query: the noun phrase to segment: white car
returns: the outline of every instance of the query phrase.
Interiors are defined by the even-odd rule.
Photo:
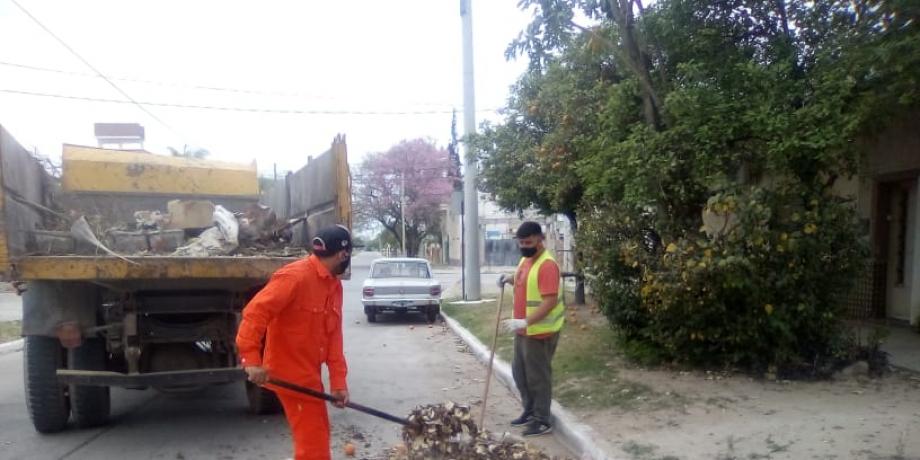
[[[430,323],[435,321],[439,316],[442,290],[440,282],[433,279],[431,267],[427,260],[418,258],[382,258],[372,262],[369,275],[363,284],[362,299],[368,322],[376,322],[379,314],[390,312],[395,313],[404,313],[411,312],[425,314]]]

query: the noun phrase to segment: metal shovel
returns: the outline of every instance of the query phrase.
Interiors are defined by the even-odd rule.
[[[331,402],[338,402],[339,400],[332,395],[288,382],[272,378],[267,381],[273,385],[313,397]],[[348,401],[345,405],[346,407],[377,417],[406,426],[415,426],[408,419],[400,417],[375,409],[356,403]]]

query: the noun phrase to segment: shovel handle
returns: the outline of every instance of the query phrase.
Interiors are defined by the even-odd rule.
[[[305,387],[281,380],[270,378],[268,383],[276,386],[330,402],[338,402],[339,400],[332,395]],[[348,401],[345,405],[346,407],[377,417],[406,426],[414,425],[407,419],[403,418],[356,403]]]

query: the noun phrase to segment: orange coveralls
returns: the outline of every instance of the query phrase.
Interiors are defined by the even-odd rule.
[[[342,318],[342,284],[314,255],[281,268],[272,277],[270,281],[245,307],[236,340],[243,366],[261,366],[267,368],[270,376],[303,386],[322,391],[321,365],[325,362],[329,371],[332,391],[346,390],[347,366],[343,351]],[[295,456],[297,460],[330,458],[330,429],[325,402],[288,390],[267,385],[279,396],[293,435]],[[263,353],[263,338],[267,335]]]

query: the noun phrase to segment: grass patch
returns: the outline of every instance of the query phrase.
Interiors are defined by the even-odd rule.
[[[483,343],[490,348],[495,332],[495,318],[497,310],[496,302],[485,303],[477,305],[464,305],[447,302],[441,307],[446,313],[465,327]],[[513,353],[513,336],[499,329],[496,351],[497,356],[510,363]],[[502,319],[510,318],[512,311],[511,296],[506,294],[503,308]]]
[[[554,377],[554,398],[566,405],[577,408],[600,408],[617,407],[628,408],[655,399],[656,394],[647,385],[618,378],[618,369],[622,359],[618,351],[617,334],[609,327],[606,318],[585,306],[576,306],[567,308],[566,325],[563,329],[553,363]],[[492,302],[475,305],[452,304],[446,301],[443,310],[469,330],[487,346],[491,345],[495,329],[496,303]],[[500,330],[496,350],[498,357],[510,362],[513,352],[513,336]],[[506,292],[503,308],[502,318],[509,318],[512,312],[511,293]]]
[[[11,321],[0,321],[0,343],[12,341],[21,338],[21,321],[17,320],[13,320]]]

